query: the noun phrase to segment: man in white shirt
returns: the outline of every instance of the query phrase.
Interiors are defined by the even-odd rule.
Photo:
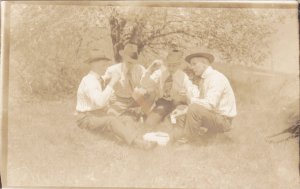
[[[177,111],[177,116],[182,115],[186,113],[185,118],[185,122],[180,132],[180,128],[178,134],[175,138],[180,136],[191,137],[198,137],[204,135],[209,136],[214,135],[221,132],[226,132],[232,129],[232,119],[237,115],[235,96],[230,84],[227,78],[221,73],[211,67],[211,65],[214,60],[214,56],[208,53],[195,53],[188,55],[185,59],[190,65],[196,77],[200,77],[201,79],[199,83],[200,97],[188,97],[189,105],[187,109],[181,111]]]
[[[153,148],[155,144],[150,142],[144,141],[140,135],[139,137],[139,132],[135,123],[121,117],[116,118],[116,116],[108,115],[107,111],[109,106],[109,101],[112,96],[114,92],[114,88],[116,84],[120,78],[120,74],[116,73],[112,73],[109,82],[105,88],[103,84],[101,84],[102,81],[101,74],[110,63],[110,59],[105,56],[105,54],[101,54],[101,51],[97,51],[97,55],[93,55],[91,58],[86,61],[90,67],[90,72],[82,79],[77,92],[77,103],[76,107],[77,115],[77,123],[80,128],[84,128],[90,130],[99,130],[103,132],[110,132],[114,134],[125,141],[127,144],[136,146],[145,149],[149,149]]]
[[[182,70],[183,62],[183,54],[180,50],[174,49],[169,52],[164,64],[162,60],[155,60],[147,69],[145,75],[142,79],[141,84],[148,92],[154,92],[156,95],[156,101],[155,106],[152,111],[148,116],[145,124],[149,126],[156,125],[160,122],[175,109],[177,105],[183,104],[187,104],[187,96],[192,97],[199,97],[199,92],[197,86],[192,83],[189,78],[187,74]]]
[[[119,75],[119,79],[114,86],[114,91],[115,98],[112,98],[111,103],[110,113],[112,113],[117,116],[126,114],[130,110],[134,110],[139,108],[138,104],[135,101],[132,96],[135,88],[140,87],[140,83],[141,79],[145,73],[145,69],[142,65],[138,64],[138,56],[137,45],[129,43],[124,48],[120,53],[123,59],[122,63],[115,64],[107,68],[107,69],[103,77],[104,81],[109,81],[114,73]]]

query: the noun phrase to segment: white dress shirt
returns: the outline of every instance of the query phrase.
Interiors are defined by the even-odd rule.
[[[180,101],[180,99],[186,99],[187,96],[194,97],[199,97],[199,91],[197,86],[193,84],[186,73],[181,70],[177,70],[173,75],[172,73],[172,79],[173,81],[170,92],[170,99],[166,100],[171,100]],[[157,98],[164,98],[164,90],[166,81],[170,75],[170,73],[164,65],[161,69],[154,71],[150,76],[147,72],[141,81],[141,85],[149,91],[153,90],[157,93]]]
[[[109,98],[113,93],[113,88],[108,85],[103,91],[100,81],[100,75],[95,72],[91,71],[82,79],[77,92],[77,101],[76,110],[79,112],[84,112],[102,109],[106,108],[109,102]]]
[[[208,67],[204,72],[202,75],[203,83],[202,87],[201,85],[199,86],[200,90],[205,90],[201,92],[205,96],[198,98],[191,98],[191,103],[194,103],[202,105],[208,109],[212,110],[217,113],[228,117],[232,117],[236,116],[237,112],[236,107],[236,102],[234,93],[228,80],[223,74],[215,70],[211,67]]]
[[[131,78],[127,75],[128,71],[127,67],[126,67],[125,63],[118,63],[108,67],[103,77],[101,77],[105,80],[112,78],[111,77],[112,73],[119,73],[121,77],[114,87],[115,93],[115,95],[121,97],[125,98],[129,98],[132,97],[132,94],[135,87],[139,87],[142,76],[145,74],[145,69],[142,65],[136,64],[132,69],[131,74]]]

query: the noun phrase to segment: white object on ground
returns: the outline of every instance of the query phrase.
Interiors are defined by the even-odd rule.
[[[172,124],[176,124],[176,116],[172,114],[170,114],[170,119]]]
[[[160,132],[152,132],[144,134],[143,139],[147,141],[155,142],[159,145],[162,146],[166,146],[168,142],[170,139],[169,135],[168,133]]]
[[[170,115],[170,119],[172,124],[176,124],[177,120],[175,119],[178,117],[186,114],[188,109],[188,106],[184,105],[181,105],[177,106],[175,110],[174,109]]]

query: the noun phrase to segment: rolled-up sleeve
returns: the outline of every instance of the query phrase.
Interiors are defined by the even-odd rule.
[[[113,69],[115,68],[111,66],[107,68],[103,76],[102,77],[104,81],[106,81],[111,78],[112,73],[117,70]]]
[[[102,89],[100,88],[97,80],[86,80],[85,83],[85,93],[94,104],[99,108],[103,108],[108,104],[110,96],[111,96],[114,91],[112,87],[108,85],[102,92]]]
[[[197,86],[193,84],[191,80],[188,77],[185,82],[185,86],[187,93],[188,96],[192,98],[198,98],[200,94],[199,89]]]
[[[201,99],[199,98],[193,98],[191,99],[191,103],[193,103],[201,105],[211,110],[211,109],[215,109],[224,91],[225,85],[224,87],[224,83],[222,80],[221,82],[219,78],[213,78],[208,84],[207,88],[205,89],[206,91],[205,97]]]

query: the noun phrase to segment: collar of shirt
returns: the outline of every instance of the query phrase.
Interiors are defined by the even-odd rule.
[[[213,72],[213,68],[210,66],[208,67],[207,68],[203,73],[201,77],[201,78],[205,79],[206,78]]]
[[[98,80],[102,77],[97,73],[96,72],[91,70],[89,73],[89,75],[93,76],[94,77]]]

